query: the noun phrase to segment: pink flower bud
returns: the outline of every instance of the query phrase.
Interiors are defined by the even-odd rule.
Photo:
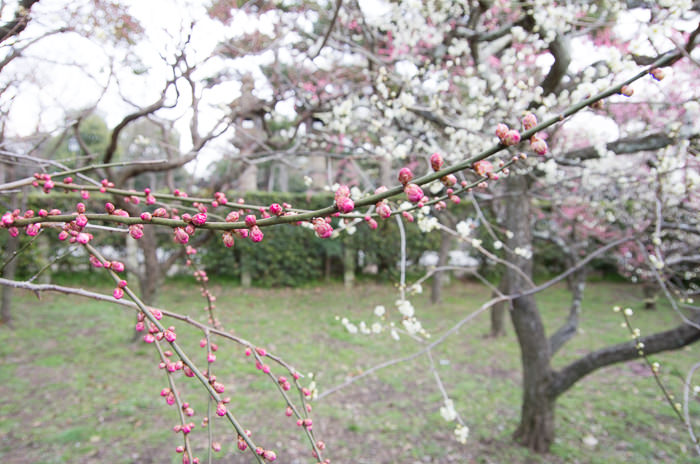
[[[145,340],[143,341],[150,344],[155,342],[155,339],[153,335],[149,333],[149,334],[144,335],[143,339]]]
[[[408,184],[404,187],[404,191],[407,196],[409,201],[414,203],[418,202],[422,199],[424,194],[421,188],[416,184]]]
[[[149,205],[155,204],[156,200],[156,199],[153,195],[149,194],[147,194],[146,199],[146,204]]]
[[[264,357],[268,354],[267,353],[265,349],[261,347],[256,347],[255,350],[259,356]]]
[[[1,220],[3,228],[4,227],[8,227],[12,225],[14,221],[14,216],[9,212],[8,212],[3,215]]]
[[[222,446],[221,445],[219,442],[213,442],[212,445],[212,450],[216,452],[222,451],[221,450]]]
[[[233,247],[235,243],[233,234],[230,232],[225,232],[222,234],[222,238],[224,245],[228,248],[229,248]]]
[[[275,461],[277,457],[274,451],[269,450],[265,450],[262,456],[269,461]]]
[[[528,112],[523,118],[522,121],[523,127],[525,130],[529,130],[537,126],[538,121],[537,120],[536,116],[532,113]]]
[[[493,171],[494,168],[491,162],[487,160],[481,160],[473,164],[473,169],[481,176],[486,176]]]
[[[84,203],[80,202],[76,204],[76,211],[80,214],[81,214],[85,213],[86,209],[86,207]]]
[[[283,213],[283,209],[278,203],[274,203],[270,205],[269,209],[270,213],[278,216],[282,214]]]
[[[256,242],[256,243],[262,241],[264,236],[263,232],[260,229],[257,225],[254,225],[250,230],[250,237],[251,241]]]
[[[85,227],[86,226],[88,222],[88,218],[83,214],[78,214],[78,215],[75,220],[76,225],[81,228]]]
[[[226,415],[227,410],[225,405],[221,402],[220,402],[217,404],[216,413],[218,416],[222,416]]]
[[[377,213],[381,218],[386,219],[390,217],[392,213],[391,209],[389,206],[388,202],[386,200],[382,200],[376,204],[376,209]]]
[[[503,140],[506,134],[509,130],[508,126],[502,123],[500,123],[496,126],[495,133],[499,139]]]
[[[61,241],[65,241],[69,236],[69,233],[66,231],[60,231],[58,235],[58,239]]]
[[[233,211],[229,212],[225,219],[226,222],[235,222],[239,220],[240,214],[238,211]]]
[[[441,177],[441,181],[445,186],[449,187],[454,186],[457,182],[457,178],[453,174],[450,174],[445,176]]]
[[[541,156],[546,155],[548,151],[548,147],[546,141],[538,137],[534,136],[531,139],[531,147],[535,153]]]
[[[348,197],[344,197],[336,200],[336,205],[341,213],[345,214],[349,213],[354,210],[354,203],[352,199]]]
[[[145,325],[144,322],[140,321],[135,324],[135,331],[140,332],[141,332],[145,329]]]
[[[39,232],[41,228],[41,224],[37,223],[33,223],[35,224],[30,224],[26,226],[25,231],[28,236],[36,236]]]
[[[164,333],[164,337],[167,341],[172,343],[173,342],[176,340],[176,336],[175,332],[168,329]]]
[[[620,94],[624,95],[625,96],[630,97],[633,95],[634,91],[632,87],[628,85],[623,85],[620,90]]]
[[[115,210],[116,208],[113,203],[108,202],[106,203],[105,204],[105,209],[108,214],[112,214]]]
[[[408,184],[413,178],[413,174],[411,170],[409,168],[405,167],[399,171],[398,178],[399,182],[404,185]]]
[[[451,201],[455,204],[459,204],[461,201],[460,197],[456,195],[452,195],[449,197]]]
[[[113,292],[113,296],[115,299],[119,299],[123,298],[124,294],[124,292],[122,288],[116,287]]]
[[[143,226],[139,224],[135,224],[130,226],[129,227],[129,232],[132,238],[137,239],[137,240],[143,237]]]
[[[430,158],[430,162],[431,166],[434,171],[439,171],[442,167],[444,163],[444,161],[442,157],[439,153],[433,153]]]
[[[520,141],[520,134],[517,130],[511,129],[505,135],[502,140],[502,143],[507,146],[517,145]]]
[[[414,222],[414,218],[412,214],[410,212],[406,211],[402,211],[402,213],[401,213],[404,218],[405,219],[409,222]]]
[[[250,228],[256,225],[257,221],[256,217],[253,215],[247,215],[245,218],[245,222],[246,226]]]
[[[185,230],[185,229],[179,227],[175,227],[177,228],[174,228],[174,240],[179,243],[184,244],[188,243],[189,239],[189,235]]]
[[[328,238],[332,235],[333,229],[329,223],[322,218],[315,218],[312,222],[315,232],[318,237],[323,239]]]
[[[293,411],[291,407],[287,406],[285,413],[285,414],[287,417],[291,417],[293,415]]]
[[[152,217],[167,217],[168,214],[166,209],[162,207],[160,207],[155,210],[152,215],[154,216]]]
[[[151,213],[147,212],[143,212],[145,213],[141,213],[140,218],[144,221],[149,222],[152,220],[152,216]]]
[[[91,240],[92,236],[91,234],[81,232],[81,233],[78,234],[76,239],[78,243],[82,244],[86,244]]]
[[[664,71],[660,68],[655,68],[650,71],[650,73],[654,79],[660,81],[664,79],[665,75]]]
[[[376,230],[378,226],[378,223],[372,218],[370,218],[367,222],[371,230]]]
[[[80,194],[82,199],[84,200],[88,200],[90,198],[90,194],[89,191],[85,190],[81,190]]]
[[[192,218],[192,223],[196,226],[201,226],[205,224],[207,219],[207,217],[206,213],[197,213],[199,214],[195,214]]]
[[[216,361],[216,355],[213,353],[208,353],[207,355],[207,359],[208,363],[212,363]]]
[[[245,356],[251,356],[252,352],[253,351],[249,348],[246,348],[245,352]]]
[[[67,184],[71,184],[73,182],[73,178],[69,176],[63,179],[63,183]]]
[[[122,262],[116,261],[112,261],[111,264],[111,269],[115,272],[123,272],[125,268],[124,264]]]

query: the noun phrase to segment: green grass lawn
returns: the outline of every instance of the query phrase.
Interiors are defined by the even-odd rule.
[[[565,394],[557,403],[557,438],[550,455],[534,455],[511,443],[510,435],[517,425],[520,405],[519,351],[511,328],[505,338],[488,339],[488,314],[482,314],[432,352],[446,389],[472,430],[466,446],[453,440],[453,426],[440,417],[441,396],[424,356],[382,370],[314,403],[314,432],[327,443],[327,456],[337,463],[624,463],[693,462],[692,446],[685,428],[674,416],[647,369],[639,361],[613,366],[590,375]],[[167,406],[158,393],[167,383],[153,346],[131,341],[135,313],[109,304],[48,293],[38,300],[33,294],[14,292],[14,329],[0,328],[0,463],[118,463],[181,462],[173,449],[182,442],[170,429],[179,421],[174,407]],[[421,346],[403,335],[397,342],[388,335],[350,335],[336,318],[374,322],[373,307],[382,303],[395,319],[396,288],[363,283],[350,292],[337,284],[299,289],[246,289],[213,281],[220,319],[229,330],[279,355],[302,372],[313,372],[320,391],[333,387],[379,363],[416,352]],[[234,413],[260,444],[277,452],[279,463],[313,463],[307,443],[295,423],[284,415],[285,406],[274,385],[254,368],[241,347],[221,340],[214,372],[226,385]],[[553,359],[558,367],[593,349],[630,339],[619,314],[612,313],[613,304],[635,309],[634,324],[645,334],[677,324],[677,316],[664,304],[655,312],[641,310],[641,289],[627,284],[595,283],[587,288],[580,333]],[[489,299],[488,291],[475,284],[454,281],[446,290],[443,304],[431,305],[426,294],[411,297],[419,319],[435,337]],[[164,287],[157,305],[204,321],[203,301],[195,287],[177,281]],[[669,390],[680,398],[684,373],[698,360],[696,345],[656,357]],[[549,332],[564,320],[570,302],[563,285],[537,296]],[[193,442],[200,457],[205,457],[206,434],[199,425],[207,403],[192,380],[177,376],[185,397],[197,411]],[[252,456],[235,451],[235,434],[221,421],[216,421],[214,435],[224,446],[214,461],[224,463],[254,462]],[[203,365],[205,352],[197,346],[202,334],[176,322],[178,341]],[[694,400],[690,411],[700,417],[700,405]],[[584,444],[584,437],[597,439],[596,445]]]

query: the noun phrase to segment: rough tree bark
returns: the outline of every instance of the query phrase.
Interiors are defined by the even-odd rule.
[[[554,439],[554,398],[549,395],[552,370],[550,364],[550,349],[544,326],[533,295],[527,295],[512,299],[511,319],[520,345],[523,374],[523,400],[520,423],[514,434],[514,439],[519,443],[537,452],[547,452]],[[532,235],[530,225],[530,200],[527,194],[527,178],[523,175],[512,175],[506,181],[510,196],[507,202],[505,225],[513,234],[508,240],[508,249],[513,250],[532,250]],[[528,283],[523,274],[532,280],[532,259],[508,250],[506,257],[511,266],[506,267],[505,274],[507,294],[518,294],[528,289]],[[515,268],[523,273],[517,272]]]
[[[509,303],[506,301],[502,301],[493,306],[490,313],[491,326],[489,336],[493,338],[501,337],[506,335],[505,326],[505,314]],[[504,276],[502,276],[497,290],[502,294],[507,292],[508,287],[505,274]],[[492,297],[496,297],[499,296],[497,292],[493,292]]]

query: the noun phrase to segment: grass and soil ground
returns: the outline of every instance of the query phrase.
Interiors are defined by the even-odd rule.
[[[314,430],[327,444],[327,455],[336,463],[682,463],[695,461],[688,434],[666,402],[642,360],[605,368],[578,383],[557,402],[557,439],[549,455],[535,455],[512,443],[510,435],[518,423],[520,403],[520,354],[511,328],[503,339],[487,339],[489,319],[485,313],[458,331],[432,352],[448,393],[472,430],[466,446],[453,439],[454,424],[446,423],[438,413],[443,401],[424,356],[382,370],[314,403]],[[7,464],[48,463],[147,463],[182,462],[173,450],[182,440],[170,430],[178,421],[174,407],[168,407],[158,393],[168,382],[158,368],[155,349],[141,342],[132,342],[134,311],[103,303],[48,293],[39,300],[31,293],[14,292],[14,328],[0,327],[0,462]],[[261,290],[211,282],[221,320],[227,328],[277,354],[303,372],[313,371],[320,391],[331,388],[381,362],[416,352],[421,346],[404,336],[397,342],[388,335],[350,335],[336,317],[373,322],[373,307],[382,303],[391,312],[398,293],[389,285],[361,284],[350,291],[337,284],[297,289]],[[225,383],[237,416],[261,444],[278,452],[278,463],[312,463],[308,445],[292,419],[285,417],[284,405],[274,386],[253,367],[240,346],[221,341],[214,370]],[[610,310],[615,304],[635,309],[634,324],[645,334],[678,324],[678,317],[662,303],[657,311],[643,311],[641,287],[616,283],[594,283],[587,288],[580,333],[553,359],[557,367],[595,348],[630,340],[620,315]],[[431,305],[426,294],[411,297],[419,318],[435,337],[489,299],[488,290],[476,284],[454,281],[445,291],[443,304]],[[654,357],[670,390],[680,399],[685,371],[698,360],[699,345]],[[175,282],[164,286],[157,306],[193,316],[204,321],[203,301],[193,286]],[[549,332],[565,319],[570,300],[563,285],[540,295],[538,299]],[[219,421],[214,433],[224,446],[215,463],[253,463],[251,455],[238,453],[232,429]],[[206,355],[198,346],[201,334],[178,325],[178,341],[195,354]],[[194,405],[199,423],[206,406],[199,390],[185,389],[185,400]],[[200,457],[205,456],[206,436],[199,424],[192,435]],[[694,401],[690,408],[696,418],[700,416],[700,403]]]

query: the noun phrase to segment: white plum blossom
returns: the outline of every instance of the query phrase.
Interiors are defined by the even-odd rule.
[[[462,444],[466,444],[469,434],[469,429],[466,425],[458,424],[454,431],[455,436],[458,442]]]
[[[378,317],[383,317],[386,311],[384,306],[382,305],[377,305],[374,309],[374,314]]]
[[[403,316],[407,317],[411,317],[414,315],[415,311],[413,306],[409,300],[397,300],[396,305],[399,311]]]
[[[454,421],[457,417],[457,413],[454,407],[454,403],[452,399],[447,398],[444,405],[440,409],[440,413],[444,420],[449,422]]]

